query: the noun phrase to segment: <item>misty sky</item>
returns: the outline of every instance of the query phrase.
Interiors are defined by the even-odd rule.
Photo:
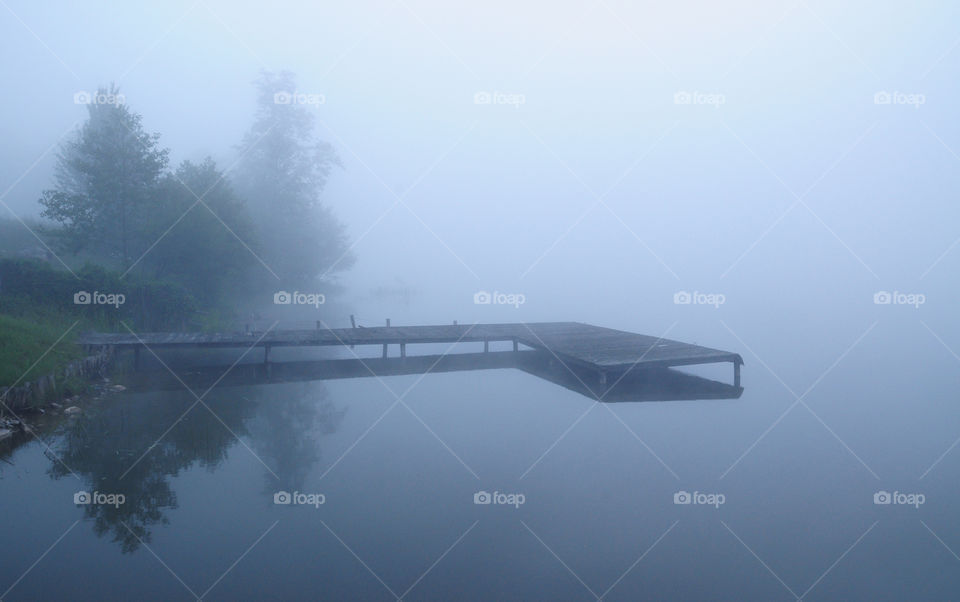
[[[0,20],[4,80],[1,171],[5,203],[20,215],[35,215],[40,191],[49,185],[55,155],[49,148],[86,116],[73,94],[115,81],[148,130],[160,132],[175,162],[212,154],[224,168],[231,166],[254,109],[253,81],[261,69],[294,71],[303,95],[314,95],[319,135],[336,146],[345,167],[331,176],[325,199],[345,223],[359,261],[342,279],[358,304],[372,287],[406,287],[416,292],[411,305],[392,309],[394,321],[577,319],[658,334],[677,321],[675,335],[733,343],[718,314],[736,331],[738,316],[818,316],[808,341],[841,330],[827,356],[838,354],[870,324],[876,290],[924,291],[928,313],[942,307],[959,260],[955,184],[960,163],[960,126],[956,120],[957,6],[944,2],[879,7],[873,3],[769,2],[636,4],[609,1],[522,4],[499,2],[464,5],[403,1],[341,4],[176,2],[142,5],[5,2]],[[676,307],[671,298],[679,290],[723,293],[727,302],[719,309]],[[470,300],[477,289],[524,293],[522,308],[476,307]],[[890,104],[876,104],[876,92],[892,93]]]

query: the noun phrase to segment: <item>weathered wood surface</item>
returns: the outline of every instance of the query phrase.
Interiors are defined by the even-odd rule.
[[[83,345],[110,345],[122,347],[147,346],[151,348],[322,346],[386,345],[502,341],[516,341],[526,346],[555,354],[560,360],[604,371],[616,372],[635,365],[639,367],[659,367],[726,362],[732,362],[737,366],[744,362],[738,354],[681,342],[574,322],[554,322],[550,323],[525,323],[375,327],[223,333],[85,333],[78,338]]]

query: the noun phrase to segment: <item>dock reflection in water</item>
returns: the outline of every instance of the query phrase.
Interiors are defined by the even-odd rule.
[[[635,367],[603,378],[594,371],[564,363],[548,352],[533,350],[435,355],[411,356],[400,358],[362,358],[239,364],[235,366],[223,365],[196,367],[179,371],[174,375],[162,369],[139,374],[132,380],[146,388],[157,390],[182,388],[184,384],[201,391],[215,385],[219,387],[244,386],[291,382],[499,369],[518,369],[598,401],[612,402],[666,401],[708,399],[734,399],[742,396],[743,388],[697,376],[666,367]]]

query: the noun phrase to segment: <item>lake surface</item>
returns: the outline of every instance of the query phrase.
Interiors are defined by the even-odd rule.
[[[948,599],[960,591],[960,530],[957,480],[960,452],[947,449],[958,434],[954,407],[957,376],[949,354],[929,354],[936,362],[908,364],[893,356],[881,371],[871,346],[864,344],[831,368],[838,351],[805,365],[797,396],[823,375],[800,402],[765,364],[745,352],[744,393],[741,399],[604,404],[514,369],[216,388],[199,402],[189,391],[122,392],[93,403],[46,438],[19,446],[0,467],[0,588],[3,600],[380,599],[438,600],[835,599]],[[872,344],[895,350],[895,334],[877,329]],[[76,504],[73,496],[80,491],[98,494],[97,503]],[[894,504],[875,503],[875,494],[888,491]]]

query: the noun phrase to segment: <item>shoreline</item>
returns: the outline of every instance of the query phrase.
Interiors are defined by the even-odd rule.
[[[0,441],[4,441],[20,433],[27,433],[31,427],[26,422],[24,416],[41,416],[51,413],[59,413],[60,408],[64,408],[62,413],[68,415],[81,412],[80,408],[70,403],[82,401],[84,391],[101,386],[93,383],[99,379],[108,384],[102,392],[109,390],[116,392],[123,390],[123,385],[109,385],[110,379],[104,375],[104,371],[111,363],[114,357],[113,348],[104,345],[95,353],[68,362],[51,373],[13,387],[0,387],[0,399],[4,403],[0,407]]]

